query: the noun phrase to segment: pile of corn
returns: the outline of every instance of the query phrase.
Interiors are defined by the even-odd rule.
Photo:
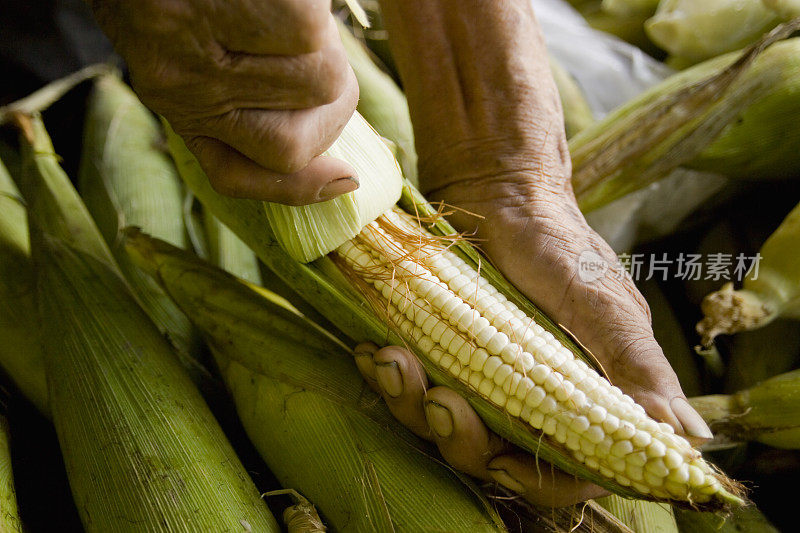
[[[346,24],[340,28],[361,88],[360,108],[328,153],[354,165],[363,184],[357,192],[315,206],[289,207],[217,195],[183,141],[146,109],[119,76],[101,67],[75,76],[74,82],[93,75],[78,165],[64,164],[46,129],[67,81],[1,111],[0,162],[0,366],[9,406],[30,402],[55,430],[66,477],[74,506],[62,530],[117,531],[642,531],[776,530],[770,522],[787,520],[774,503],[776,474],[757,467],[775,454],[788,459],[800,446],[800,328],[800,190],[792,180],[800,175],[800,159],[793,148],[800,133],[800,40],[788,38],[799,24],[778,25],[791,14],[792,3],[752,1],[739,10],[724,1],[683,5],[679,0],[579,2],[589,21],[640,20],[642,35],[671,54],[671,64],[696,65],[674,75],[597,122],[569,70],[553,61],[571,139],[575,191],[584,212],[603,212],[659,184],[667,196],[674,172],[710,171],[728,178],[716,201],[683,210],[671,233],[653,241],[643,227],[631,228],[636,246],[618,253],[759,253],[761,261],[736,284],[708,278],[684,282],[637,279],[652,309],[655,333],[695,407],[715,431],[715,440],[698,450],[614,385],[581,345],[517,290],[417,192],[413,135],[403,94]],[[446,466],[433,446],[399,424],[361,377],[351,357],[354,344],[363,340],[406,346],[417,356],[434,383],[449,386],[464,396],[491,430],[543,462],[604,487],[612,496],[565,509],[539,509],[499,487],[478,482]],[[37,503],[29,486],[31,451],[14,447],[15,435],[25,435],[25,421],[12,410],[0,422],[0,522],[3,531],[35,530]],[[748,19],[739,32],[709,46],[700,27],[733,12]],[[763,218],[745,208],[755,195],[774,208]],[[368,1],[366,16],[380,20]]]

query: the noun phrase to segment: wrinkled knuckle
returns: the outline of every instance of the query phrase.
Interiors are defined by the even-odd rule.
[[[314,2],[313,7],[304,2],[298,2],[298,9],[302,7],[291,16],[295,30],[293,37],[292,46],[296,53],[310,53],[318,51],[324,48],[329,41],[330,13],[324,3],[318,2]]]
[[[322,54],[317,66],[315,74],[315,81],[314,85],[317,91],[318,105],[327,104],[334,102],[339,99],[346,90],[348,86],[349,78],[349,64],[343,51],[338,47],[332,47]]]
[[[269,142],[272,148],[273,156],[271,162],[272,169],[279,173],[288,174],[293,174],[303,169],[307,166],[314,155],[309,148],[309,144],[303,128],[299,126],[295,128],[283,127],[278,129],[274,132]]]

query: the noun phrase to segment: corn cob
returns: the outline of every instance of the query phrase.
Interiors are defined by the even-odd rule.
[[[800,379],[800,370],[794,370],[769,379],[748,389],[729,395],[714,395],[691,398],[690,402],[716,432],[733,441],[755,441],[779,448],[800,449],[800,398],[798,394]]]
[[[366,388],[346,348],[320,328],[299,315],[268,291],[254,289],[189,255],[131,230],[127,240],[131,250],[206,335],[248,434],[282,485],[297,489],[316,504],[335,531],[497,531],[505,529],[476,489],[464,486],[458,476],[430,458],[431,449],[396,422],[376,394]]]
[[[96,79],[89,101],[84,129],[83,150],[79,172],[79,187],[86,206],[96,222],[119,267],[145,310],[159,328],[176,347],[181,362],[198,382],[209,380],[209,374],[191,357],[197,348],[198,341],[189,321],[151,278],[137,269],[118,245],[119,232],[124,226],[135,225],[179,247],[186,247],[188,243],[182,221],[183,192],[180,180],[170,158],[158,145],[163,145],[163,133],[157,120],[128,87],[116,75],[108,74]]]
[[[464,394],[491,429],[563,470],[597,482],[612,491],[630,497],[643,496],[714,508],[741,501],[725,477],[717,474],[684,439],[672,433],[668,426],[647,418],[645,411],[576,356],[581,350],[485,263],[477,274],[478,255],[463,242],[456,244],[457,253],[440,245],[404,213],[391,210],[339,247],[334,257],[324,257],[307,266],[300,264],[275,245],[280,223],[268,225],[260,202],[227,199],[213,193],[197,162],[171,130],[167,138],[183,179],[204,204],[243,239],[271,269],[352,338],[407,345],[413,349],[435,381],[452,387]],[[407,186],[400,205],[425,218],[437,213]],[[383,320],[370,312],[352,285],[356,284],[383,313]],[[455,234],[446,222],[439,221],[432,228],[440,234]]]
[[[17,501],[13,477],[11,459],[10,439],[8,422],[4,416],[0,415],[0,530],[7,533],[18,532],[22,532],[23,530],[17,507]]]
[[[690,0],[661,0],[655,15],[646,21],[645,28],[649,37],[664,50],[675,56],[697,62],[739,49],[756,41],[763,33],[768,31],[778,24],[779,20],[775,13],[764,6],[761,0],[705,0],[701,2]]]
[[[702,337],[702,343],[708,347],[716,336],[760,328],[779,317],[800,319],[800,252],[800,204],[797,205],[762,246],[758,263],[751,267],[746,276],[741,290],[735,290],[730,282],[717,291],[706,296],[702,304],[703,318],[695,327]]]
[[[663,177],[674,168],[689,163],[711,145],[713,141],[724,142],[726,127],[750,105],[769,94],[773,86],[782,87],[776,93],[791,92],[785,86],[785,70],[793,71],[789,48],[799,46],[794,41],[771,46],[776,40],[791,34],[800,21],[779,27],[735,60],[730,56],[721,57],[670,77],[570,139],[570,151],[573,163],[573,186],[581,208],[586,213]],[[782,160],[777,157],[786,152],[781,148],[759,155],[745,146],[733,154],[741,160],[745,158],[744,151],[761,160],[760,166],[793,165],[793,159]],[[723,173],[722,160],[717,159],[717,166],[707,165],[700,169]]]
[[[36,319],[35,288],[35,279],[31,266],[26,212],[18,190],[0,161],[0,339],[0,365],[24,395],[43,413],[47,413],[47,386],[39,341],[39,325]]]

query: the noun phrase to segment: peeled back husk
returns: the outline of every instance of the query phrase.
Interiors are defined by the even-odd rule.
[[[327,201],[305,206],[289,206],[266,202],[264,207],[271,225],[293,229],[276,235],[280,244],[295,259],[302,262],[308,262],[323,256],[359,233],[365,225],[374,220],[398,201],[402,190],[402,175],[398,164],[388,147],[359,113],[355,112],[337,140],[324,154],[342,159],[353,165],[360,183],[359,189]]]

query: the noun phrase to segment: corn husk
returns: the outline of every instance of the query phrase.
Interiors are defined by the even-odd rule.
[[[800,174],[800,164],[796,155],[796,148],[800,139],[800,130],[796,127],[800,116],[800,39],[795,38],[776,45],[763,56],[761,61],[772,66],[761,66],[779,73],[769,90],[750,104],[736,119],[726,126],[717,139],[686,163],[688,167],[703,171],[718,172],[734,178],[749,179],[792,178]]]
[[[361,185],[357,190],[327,201],[304,206],[290,206],[268,202],[263,205],[272,226],[293,228],[289,231],[276,233],[277,241],[295,260],[307,263],[325,255],[356,235],[368,224],[394,205],[400,197],[402,190],[402,175],[398,164],[388,147],[360,114],[356,112],[345,127],[340,136],[324,154],[342,159],[353,165]]]
[[[213,264],[233,274],[239,278],[256,285],[261,285],[262,279],[257,257],[246,245],[243,241],[218,219],[207,211],[203,211],[203,219],[207,237],[209,252],[208,260]]]
[[[646,21],[645,28],[649,37],[659,46],[671,54],[697,62],[739,49],[756,41],[762,34],[771,29],[780,21],[777,15],[763,4],[761,0],[704,0],[700,2],[692,0],[661,0],[655,15]]]
[[[750,388],[730,395],[712,395],[693,398],[689,401],[711,427],[714,432],[734,442],[755,441],[779,448],[800,449],[800,369],[773,377]]]
[[[135,95],[117,76],[109,74],[97,79],[88,103],[79,176],[79,187],[87,208],[96,222],[123,273],[147,314],[176,347],[182,363],[199,380],[208,378],[207,373],[191,356],[198,342],[189,321],[152,279],[134,266],[119,245],[119,231],[132,224],[182,248],[188,245],[182,219],[183,190],[174,165],[163,147],[163,132],[157,120]]]
[[[640,500],[631,500],[613,496],[596,499],[597,503],[606,509],[635,532],[662,533],[679,533],[672,507],[666,504],[662,504]]]
[[[40,326],[37,319],[35,296],[35,279],[30,259],[30,249],[26,211],[15,184],[0,161],[0,339],[0,365],[20,391],[43,413],[47,413],[47,386],[40,346]]]
[[[309,264],[300,264],[280,248],[259,202],[221,197],[212,190],[197,161],[174,132],[168,130],[168,141],[182,178],[205,206],[240,236],[262,261],[303,298],[313,305],[337,327],[352,339],[370,340],[376,343],[415,346],[403,338],[374,313],[369,304],[342,273],[330,257],[323,257]],[[531,453],[567,472],[592,481],[617,494],[635,498],[641,496],[635,491],[612,482],[565,455],[564,451],[515,418],[510,417],[486,399],[471,392],[469,388],[430,362],[421,350],[414,350],[434,382],[452,388],[463,395],[492,430]],[[550,332],[578,357],[589,359],[568,335],[552,322],[511,285],[466,242],[459,242],[452,247],[476,270],[480,264],[481,274],[530,316],[536,316],[539,324]],[[408,184],[399,205],[408,212],[435,218],[437,211]],[[430,227],[436,235],[452,235],[456,232],[444,220],[440,219]],[[711,502],[710,507],[725,506],[727,502]],[[730,503],[736,505],[740,500],[733,495]]]
[[[377,66],[365,45],[353,35],[347,27],[340,23],[338,27],[344,47],[359,84],[359,99],[357,110],[380,135],[393,143],[396,157],[406,179],[417,185],[417,158],[414,142],[414,133],[405,96],[392,78]]]
[[[617,15],[650,14],[654,12],[659,5],[659,0],[602,0],[601,6],[603,10],[611,14]]]
[[[796,27],[791,24],[780,27],[736,59],[731,56],[719,58],[673,76],[612,113],[603,120],[587,128],[570,140],[570,151],[573,162],[573,187],[582,210],[588,212],[664,177],[672,170],[692,160],[706,149],[746,107],[768,94],[783,77],[785,58],[781,53],[782,44],[771,46],[775,41],[790,34]]]
[[[776,533],[780,531],[754,506],[751,506],[733,510],[730,515],[723,517],[710,513],[703,513],[686,510],[676,510],[675,514],[681,533]]]
[[[28,213],[33,225],[44,229],[53,236],[109,265],[114,272],[121,276],[121,273],[111,252],[80,197],[67,176],[60,166],[59,159],[39,115],[26,116],[18,114],[17,119],[21,132],[20,136],[22,163],[18,184],[28,206]]]
[[[773,11],[781,18],[785,20],[790,20],[799,16],[800,16],[800,1],[796,0],[762,0],[763,4],[769,9]]]
[[[297,489],[314,503],[336,531],[504,531],[486,500],[458,476],[428,456],[433,450],[396,422],[378,396],[366,387],[345,346],[263,290],[257,291],[186,254],[132,232],[128,244],[205,334],[234,398],[240,418],[254,444],[283,486]]]
[[[23,529],[17,506],[17,501],[12,469],[10,441],[10,434],[8,422],[4,416],[0,415],[0,531],[7,533],[17,532],[21,533]]]
[[[800,253],[800,203],[789,214],[774,233],[769,237],[759,251],[760,259],[747,273],[741,290],[734,290],[732,283],[725,284],[721,289],[706,296],[702,304],[703,318],[696,327],[704,345],[709,346],[717,335],[728,334],[760,328],[779,317],[800,319]]]
[[[800,329],[795,321],[788,320],[778,320],[760,329],[748,332],[741,332],[734,337],[725,380],[725,391],[734,392],[745,389],[769,378],[796,368],[800,359]]]
[[[40,234],[34,238],[34,257],[39,268],[39,308],[45,325],[44,346],[52,413],[76,506],[87,531],[280,531],[227,440],[186,373],[176,362],[171,347],[134,300],[122,280],[107,264],[48,235]]]

